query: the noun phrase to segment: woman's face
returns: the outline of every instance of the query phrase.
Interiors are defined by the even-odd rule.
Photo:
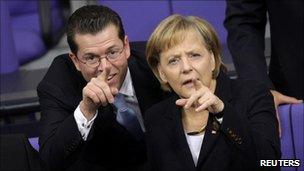
[[[198,80],[205,86],[211,89],[212,76],[212,72],[215,68],[215,62],[213,53],[211,51],[207,50],[200,35],[195,30],[190,32],[186,33],[184,41],[177,45],[165,51],[160,54],[160,62],[158,66],[158,70],[160,77],[164,82],[169,84],[174,91],[182,98],[189,98],[192,93],[196,90],[200,88],[194,80]]]

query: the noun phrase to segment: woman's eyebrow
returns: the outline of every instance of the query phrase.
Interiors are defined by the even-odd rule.
[[[172,54],[167,57],[171,58],[177,58],[181,56],[181,54],[179,53],[177,54]]]
[[[198,48],[193,48],[191,49],[186,51],[186,54],[193,53],[197,53],[203,51]]]

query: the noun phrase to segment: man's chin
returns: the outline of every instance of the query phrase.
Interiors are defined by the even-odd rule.
[[[108,84],[111,89],[115,89],[115,87],[118,91],[120,88],[120,87],[118,83],[116,82],[108,82]]]

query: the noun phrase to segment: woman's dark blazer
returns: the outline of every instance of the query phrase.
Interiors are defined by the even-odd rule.
[[[264,85],[249,81],[231,80],[224,73],[220,73],[217,79],[217,84],[215,93],[225,104],[224,110],[217,116],[222,115],[222,123],[220,124],[213,114],[210,113],[208,122],[197,165],[195,167],[182,125],[181,116],[181,109],[174,103],[178,99],[177,95],[161,102],[155,105],[147,111],[145,117],[148,158],[153,169],[159,171],[189,171],[202,170],[206,171],[215,170],[221,171],[232,170],[260,170],[264,168],[258,168],[260,159],[279,159],[281,154],[280,151],[280,143],[278,133],[278,123],[276,118],[272,95]],[[268,166],[267,170],[272,169],[276,170],[279,168],[269,168]]]

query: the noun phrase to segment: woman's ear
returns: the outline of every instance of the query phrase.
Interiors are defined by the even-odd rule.
[[[211,50],[210,52],[211,56],[211,68],[213,72],[215,69],[215,59],[214,54]]]
[[[161,67],[160,64],[159,64],[157,68],[159,75],[159,76],[163,83],[167,83],[168,82],[166,76]]]
[[[78,71],[81,71],[80,68],[78,59],[75,58],[77,58],[75,54],[71,52],[70,54],[69,52],[69,57],[71,58],[75,66]]]

